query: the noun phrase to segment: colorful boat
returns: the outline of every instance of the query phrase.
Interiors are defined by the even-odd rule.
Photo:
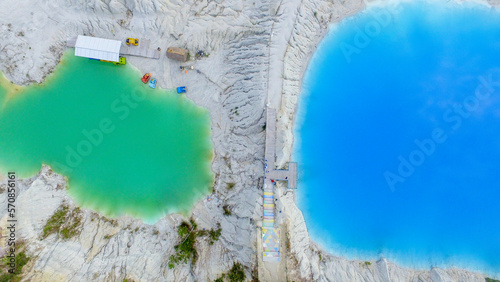
[[[157,81],[157,80],[156,78],[152,78],[149,83],[149,87],[153,89],[155,89]]]
[[[180,86],[182,87],[177,87],[177,93],[179,94],[186,93],[186,87],[184,86]]]
[[[151,74],[150,73],[146,73],[141,79],[141,81],[145,84],[147,84],[150,78],[151,78]]]

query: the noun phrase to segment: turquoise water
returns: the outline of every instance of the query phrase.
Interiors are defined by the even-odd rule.
[[[301,165],[299,203],[313,238],[336,254],[359,259],[388,258],[406,266],[420,268],[457,266],[482,272],[500,278],[500,107],[500,12],[475,4],[460,5],[448,2],[413,1],[409,3],[373,7],[338,24],[324,39],[310,62],[303,85],[303,95],[298,114],[295,154]]]
[[[151,89],[140,81],[141,74],[130,66],[115,66],[111,64],[73,56],[72,52],[67,52],[54,73],[43,84],[16,88],[4,79],[0,86],[0,171],[14,171],[21,177],[33,177],[40,169],[42,164],[47,164],[68,178],[69,194],[83,207],[94,209],[107,215],[116,216],[125,214],[153,221],[170,212],[187,213],[195,202],[211,189],[213,182],[211,163],[213,152],[211,139],[210,120],[208,112],[172,90]]]

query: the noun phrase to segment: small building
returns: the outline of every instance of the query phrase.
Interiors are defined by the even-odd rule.
[[[187,61],[188,51],[185,49],[180,48],[176,47],[170,47],[167,49],[166,56],[169,58],[175,60],[184,62]]]
[[[75,56],[85,57],[94,59],[111,61],[114,62],[119,62],[120,49],[122,44],[121,41],[92,37],[79,35],[76,40],[75,47]]]

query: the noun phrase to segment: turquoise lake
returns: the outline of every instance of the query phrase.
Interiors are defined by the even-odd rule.
[[[366,10],[335,25],[321,43],[309,64],[305,77],[298,111],[294,155],[301,169],[298,201],[312,237],[334,254],[365,260],[385,257],[407,267],[428,269],[433,266],[466,268],[500,279],[500,11],[475,3],[456,4],[452,1],[413,1],[371,6]]]
[[[140,81],[142,74],[130,65],[120,66],[74,56],[72,51],[67,51],[55,71],[43,84],[18,88],[0,76],[0,172],[13,171],[20,177],[32,177],[40,171],[42,164],[48,164],[57,172],[68,178],[68,192],[79,205],[111,216],[130,215],[152,223],[166,214],[173,212],[188,214],[194,204],[212,189],[214,178],[211,168],[213,153],[209,112],[171,89],[152,89]]]

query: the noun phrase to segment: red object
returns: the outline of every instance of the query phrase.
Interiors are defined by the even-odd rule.
[[[150,79],[151,75],[152,74],[148,73],[144,75],[141,79],[141,80],[144,84],[148,83],[149,79]]]

